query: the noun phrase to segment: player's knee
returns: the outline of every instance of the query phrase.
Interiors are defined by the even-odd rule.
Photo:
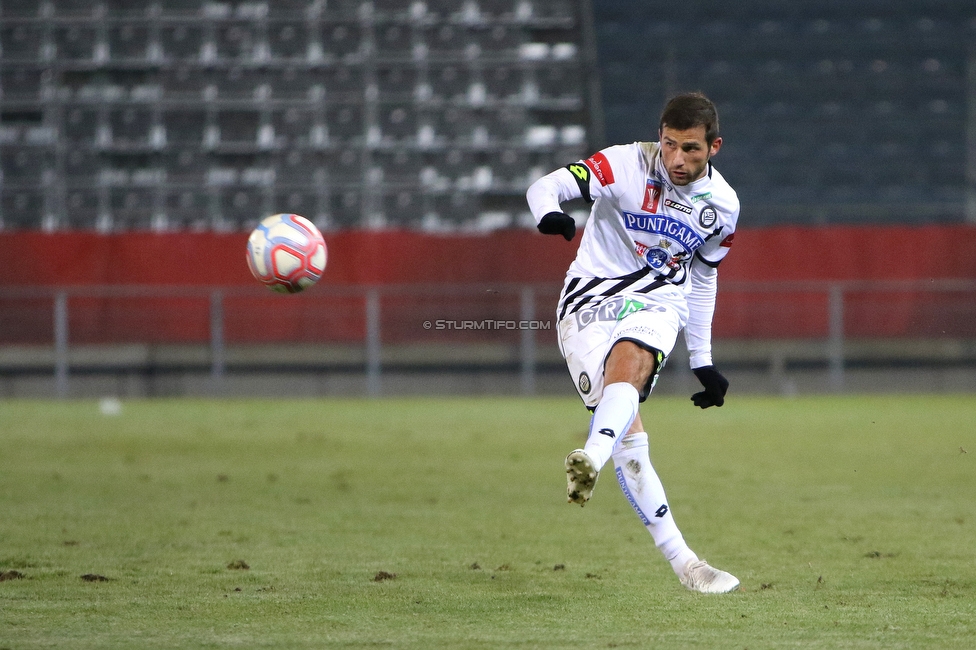
[[[605,380],[607,385],[618,381],[630,383],[639,391],[643,391],[644,387],[657,370],[657,361],[659,354],[656,350],[650,350],[632,341],[624,340],[614,344],[605,364]]]

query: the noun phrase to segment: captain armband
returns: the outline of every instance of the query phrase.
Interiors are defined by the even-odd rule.
[[[566,166],[576,181],[581,193],[583,199],[588,203],[593,203],[589,186],[591,173],[586,164],[577,162]]]

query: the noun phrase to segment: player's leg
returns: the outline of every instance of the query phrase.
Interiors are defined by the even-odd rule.
[[[594,412],[590,433],[584,449],[599,469],[609,460],[620,437],[626,433],[637,416],[641,393],[657,368],[656,354],[629,340],[622,340],[613,345],[605,363],[603,397]]]
[[[627,434],[620,442],[613,455],[617,479],[626,498],[652,537],[657,547],[669,562],[682,584],[689,589],[705,593],[726,593],[738,588],[739,580],[727,572],[713,568],[701,559],[689,548],[676,524],[662,484],[650,460],[648,438],[638,414]]]
[[[582,505],[591,497],[599,472],[611,457],[617,442],[629,429],[637,416],[641,393],[655,372],[658,363],[656,354],[630,340],[620,340],[611,348],[604,367],[604,386],[602,396],[594,411],[587,440],[583,448],[572,451],[566,459],[568,501]]]
[[[655,544],[672,566],[679,577],[687,563],[699,559],[685,542],[675,522],[662,484],[650,460],[648,438],[638,415],[631,428],[613,454],[616,477],[626,498],[654,540]]]

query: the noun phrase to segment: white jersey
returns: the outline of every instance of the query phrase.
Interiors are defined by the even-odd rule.
[[[638,142],[606,148],[587,159],[555,171],[532,184],[527,193],[528,204],[538,223],[547,212],[563,211],[559,203],[578,197],[594,204],[575,259],[570,267],[556,313],[560,319],[619,294],[646,294],[653,291],[675,295],[687,317],[686,334],[692,368],[711,364],[711,322],[714,309],[717,267],[731,247],[740,205],[733,189],[709,162],[705,176],[685,186],[673,185],[661,159],[659,143]]]

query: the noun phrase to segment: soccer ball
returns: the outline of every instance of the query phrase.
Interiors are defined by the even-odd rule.
[[[321,233],[310,220],[295,214],[277,214],[263,219],[249,236],[247,247],[247,264],[255,278],[276,292],[285,293],[298,293],[311,286],[321,278],[327,262],[327,249]]]

